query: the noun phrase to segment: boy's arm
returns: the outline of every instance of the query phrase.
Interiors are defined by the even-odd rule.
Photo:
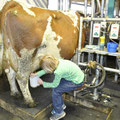
[[[45,74],[47,73],[43,70],[40,71],[36,73],[39,77],[40,77],[44,75]]]
[[[56,75],[55,76],[55,77],[52,83],[46,82],[43,81],[43,87],[46,88],[55,88],[59,85],[61,78],[60,76]]]

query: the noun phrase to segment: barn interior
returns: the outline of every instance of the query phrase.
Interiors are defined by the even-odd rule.
[[[61,120],[119,120],[120,118],[120,1],[118,0],[53,0],[22,0],[28,4],[32,4],[38,7],[45,8],[53,10],[57,10],[66,11],[71,10],[76,11],[80,14],[82,14],[80,18],[80,26],[78,46],[76,52],[74,58],[70,60],[74,62],[85,72],[85,82],[86,86],[79,90],[72,91],[68,93],[63,94],[63,97],[67,106],[66,110],[64,111],[68,114]],[[29,87],[32,97],[35,99],[37,106],[33,108],[30,108],[24,104],[23,98],[14,98],[10,96],[10,88],[7,79],[6,74],[5,76],[4,72],[0,78],[0,120],[48,120],[51,114],[52,106],[51,89],[45,89],[41,86],[36,88]],[[47,74],[41,78],[45,81],[51,81],[54,79],[54,75]],[[82,25],[86,29],[85,38],[85,43],[83,47],[81,47],[82,41]],[[89,61],[96,61],[97,63],[96,67],[92,68],[87,68]],[[8,1],[6,0],[0,0],[0,9]],[[0,44],[0,51],[2,48],[2,44]]]

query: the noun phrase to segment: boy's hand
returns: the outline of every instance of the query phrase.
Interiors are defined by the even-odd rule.
[[[38,83],[41,85],[43,85],[43,80],[40,78],[39,77]]]

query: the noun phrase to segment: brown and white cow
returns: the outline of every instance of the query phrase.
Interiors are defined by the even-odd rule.
[[[71,59],[74,54],[77,47],[79,35],[79,20],[80,16],[76,12],[70,11],[65,12],[61,11],[54,11],[46,9],[43,9],[35,7],[30,7],[22,3],[15,2],[19,0],[13,0],[15,1],[10,1],[6,3],[1,11],[0,16],[0,39],[2,40],[3,44],[1,48],[1,56],[2,60],[0,63],[2,69],[0,69],[1,71],[3,69],[7,75],[10,86],[11,91],[11,95],[16,96],[14,95],[19,95],[19,93],[15,80],[16,79],[18,83],[23,95],[26,102],[30,107],[34,107],[34,101],[29,91],[29,87],[28,82],[30,73],[33,72],[39,68],[39,63],[41,56],[47,53],[51,54],[59,58]],[[83,44],[85,37],[83,33],[83,35]]]

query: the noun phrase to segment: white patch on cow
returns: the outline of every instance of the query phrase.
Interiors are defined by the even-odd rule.
[[[5,4],[6,4],[7,0],[0,0],[0,12]]]
[[[28,14],[35,17],[36,16],[34,12],[29,9],[29,8],[34,7],[36,6],[33,6],[27,3],[27,1],[23,0],[13,0],[19,3]],[[3,7],[8,1],[12,1],[10,0],[0,0],[1,1],[0,4],[0,9],[1,11]]]
[[[5,69],[5,73],[9,73],[9,69]]]
[[[18,56],[14,50],[11,46],[11,44],[7,50],[6,48],[5,55],[5,56],[7,60],[8,64],[12,65],[13,67],[14,65],[14,69],[17,70],[17,65],[18,63],[17,62]]]
[[[76,33],[76,30],[74,30],[74,33]]]
[[[27,13],[35,17],[36,16],[34,12],[29,9],[30,8],[34,6],[28,4],[27,2],[23,2],[23,0],[13,0],[19,3]]]
[[[17,14],[19,12],[16,10],[15,9],[14,14]]]
[[[54,14],[53,13],[53,17],[56,18],[56,15]]]
[[[3,40],[2,42],[3,38],[1,33],[0,36],[0,76],[2,73],[2,68],[3,56]]]
[[[57,57],[57,58],[61,58],[60,53],[60,48],[59,50],[58,45],[59,43],[62,38],[62,37],[58,35],[53,31],[52,32],[51,22],[52,24],[52,19],[51,15],[48,19],[48,23],[45,31],[44,34],[42,42],[38,52],[40,55],[43,54],[51,54]],[[47,47],[42,48],[42,46],[46,45],[45,46]],[[57,40],[54,39],[58,38],[57,39]]]
[[[16,95],[14,94],[18,93],[18,91],[15,78],[16,76],[16,74],[14,70],[10,67],[8,67],[10,68],[5,70],[7,74],[8,79],[10,86],[11,91],[11,95]]]
[[[70,17],[70,18],[73,22],[74,27],[77,27],[78,21],[78,17],[76,13],[74,12],[76,11],[71,11],[65,12],[61,11],[62,13]]]

